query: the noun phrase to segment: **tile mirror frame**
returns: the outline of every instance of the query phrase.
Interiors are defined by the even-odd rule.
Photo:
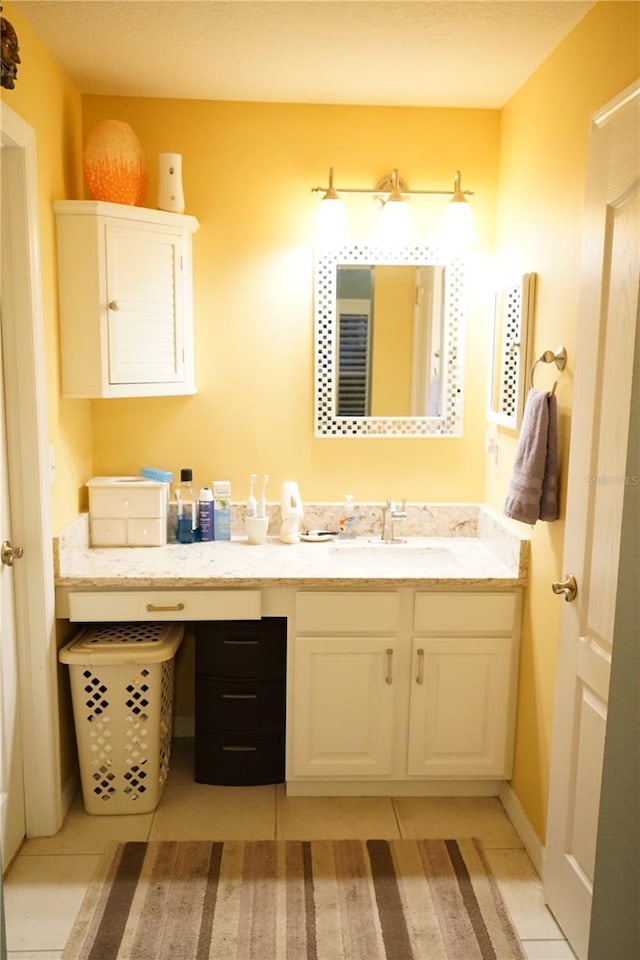
[[[532,346],[533,315],[536,281],[536,273],[526,273],[518,281],[500,288],[496,293],[489,363],[487,410],[487,420],[517,432],[521,425],[528,388],[527,373],[530,365]]]
[[[433,245],[422,244],[388,247],[363,243],[316,250],[314,284],[314,420],[316,437],[350,438],[363,437],[458,437],[462,436],[463,410],[463,370],[465,263],[460,256],[447,256],[443,250]],[[441,388],[442,412],[440,416],[337,416],[338,363],[337,352],[338,339],[336,302],[338,265],[445,266]]]

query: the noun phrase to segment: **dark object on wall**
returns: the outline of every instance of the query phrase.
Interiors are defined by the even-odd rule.
[[[3,17],[0,17],[1,25],[1,86],[10,89],[14,89],[18,70],[17,65],[21,63],[18,38],[14,29],[10,22]]]

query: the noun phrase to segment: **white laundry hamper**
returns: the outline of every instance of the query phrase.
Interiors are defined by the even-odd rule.
[[[97,624],[85,627],[73,640],[59,651],[59,660],[69,665],[74,718],[84,805],[87,813],[101,815],[148,813],[157,807],[168,773],[171,747],[174,671],[174,656],[183,638],[184,626],[179,623],[136,622]]]

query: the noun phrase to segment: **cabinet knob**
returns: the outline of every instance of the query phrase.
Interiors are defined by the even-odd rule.
[[[108,305],[109,309],[115,312],[119,311],[120,307],[118,301],[114,300],[111,300]]]

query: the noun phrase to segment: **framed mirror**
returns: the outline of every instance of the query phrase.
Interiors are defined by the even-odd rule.
[[[462,260],[447,257],[435,247],[420,244],[390,248],[361,244],[317,252],[315,268],[315,435],[321,437],[380,437],[461,436],[462,430],[462,369],[464,268]]]
[[[496,295],[490,361],[487,419],[507,428],[518,430],[522,419],[527,391],[527,373],[531,356],[532,322],[535,294],[536,273],[527,273],[517,282],[498,290]]]

